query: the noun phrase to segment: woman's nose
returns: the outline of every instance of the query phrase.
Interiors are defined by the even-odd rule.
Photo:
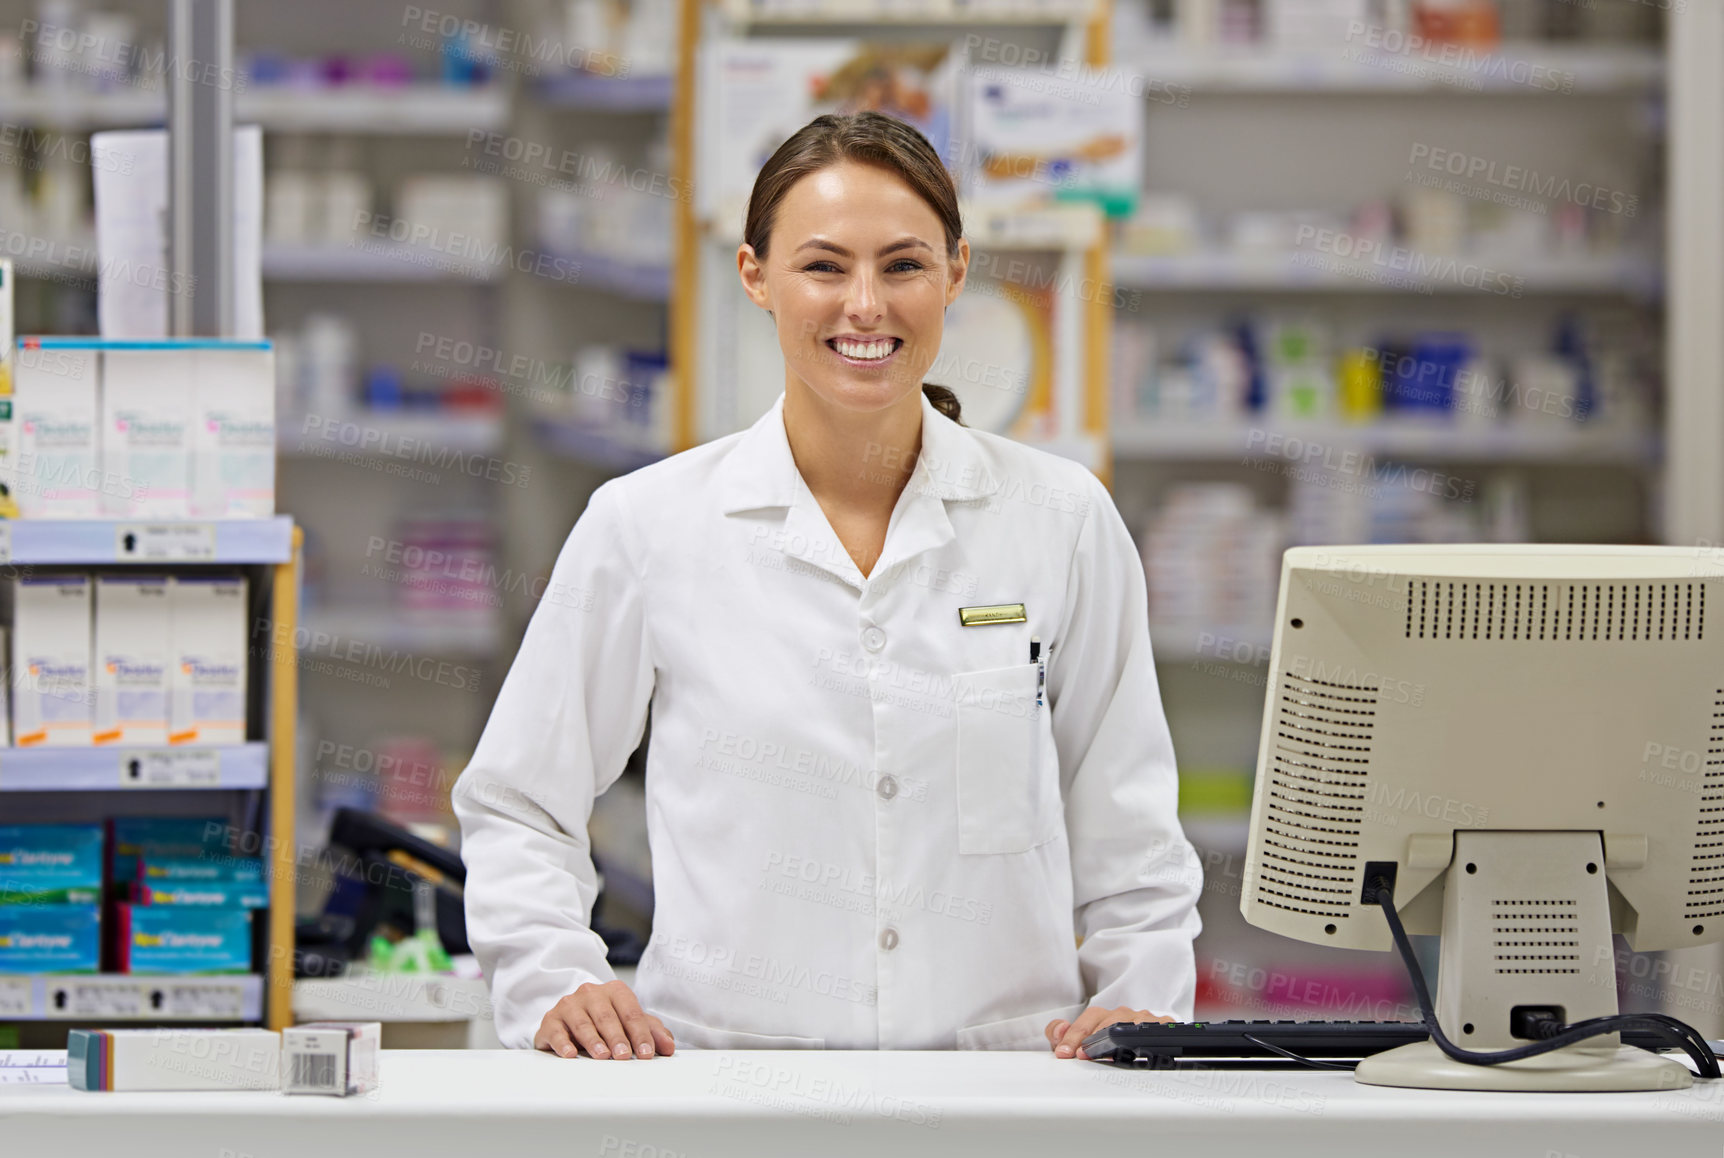
[[[851,279],[846,307],[846,314],[860,323],[875,323],[884,315],[879,289],[871,272],[862,272]]]

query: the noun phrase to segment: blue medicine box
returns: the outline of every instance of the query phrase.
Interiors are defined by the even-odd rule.
[[[132,884],[134,903],[153,906],[162,905],[215,907],[254,909],[268,907],[268,887],[260,882],[229,881],[139,880]]]
[[[101,912],[99,905],[73,904],[35,904],[0,905],[0,973],[95,973],[100,968]]]
[[[103,879],[103,831],[100,825],[76,825],[32,824],[0,826],[0,904],[41,903],[83,905],[100,903]]]
[[[245,882],[258,883],[263,881],[262,859],[211,854],[200,858],[186,858],[155,856],[146,856],[142,863],[141,881],[153,884],[189,882]]]
[[[115,904],[118,970],[128,973],[250,973],[252,957],[252,911],[248,909],[183,905],[148,905],[123,903]]]
[[[110,846],[113,864],[112,879],[119,883],[128,883],[136,879],[139,859],[165,857],[196,860],[230,860],[224,842],[232,830],[225,817],[121,817],[110,820]]]

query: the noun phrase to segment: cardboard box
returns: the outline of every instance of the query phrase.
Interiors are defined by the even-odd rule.
[[[100,455],[103,481],[102,510],[111,517],[184,518],[190,515],[191,466],[195,393],[193,351],[165,350],[110,350],[103,352],[101,376],[101,428]]]
[[[253,1090],[278,1088],[281,1045],[279,1033],[265,1029],[152,1028],[148,1029],[71,1029],[68,1034],[67,1079],[73,1089],[88,1091]]]
[[[39,344],[33,339],[19,345],[14,368],[13,420],[16,425],[17,459],[13,477],[7,480],[23,518],[87,518],[99,516],[97,442],[99,361],[95,350],[83,347]]]
[[[96,575],[94,606],[94,657],[95,715],[92,741],[96,744],[163,744],[167,742],[172,663],[174,659],[171,576],[133,573]]]
[[[381,1031],[381,1022],[312,1022],[282,1030],[281,1089],[284,1094],[323,1094],[341,1096],[370,1092],[377,1087]]]
[[[252,971],[252,911],[248,909],[177,905],[143,905],[121,902],[114,905],[116,932],[116,963],[121,973],[200,974],[248,973]]]
[[[195,426],[193,442],[191,515],[195,518],[263,518],[275,514],[276,394],[273,351],[267,348],[249,349],[206,348],[189,351],[194,370]]]
[[[19,746],[81,746],[91,744],[94,712],[91,672],[91,578],[83,574],[40,573],[13,579],[14,623],[12,631],[12,708],[15,742]]]
[[[100,966],[101,930],[101,909],[99,905],[81,904],[21,904],[0,906],[0,973],[96,973]]]
[[[171,590],[174,653],[168,739],[169,744],[237,744],[245,741],[247,660],[246,631],[247,584],[243,575],[176,575]]]
[[[98,905],[102,899],[104,863],[104,832],[98,824],[30,824],[0,826],[0,905],[23,904]]]

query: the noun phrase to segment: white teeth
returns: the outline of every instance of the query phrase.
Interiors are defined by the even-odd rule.
[[[895,347],[894,341],[890,340],[863,342],[841,339],[836,339],[833,344],[838,351],[846,357],[864,360],[875,360],[882,359],[892,353]]]

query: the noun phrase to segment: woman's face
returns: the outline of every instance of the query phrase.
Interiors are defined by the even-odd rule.
[[[959,257],[948,260],[944,232],[935,210],[889,169],[852,162],[841,162],[797,180],[780,201],[764,261],[745,243],[738,252],[739,272],[751,300],[772,312],[787,370],[787,391],[800,383],[831,406],[872,412],[898,403],[919,389],[940,348],[944,311],[962,289],[969,254],[968,241],[961,241]]]

